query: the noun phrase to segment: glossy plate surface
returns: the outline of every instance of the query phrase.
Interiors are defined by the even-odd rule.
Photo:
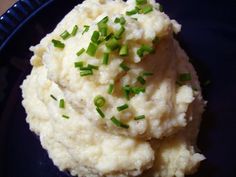
[[[236,0],[215,1],[211,0],[207,1],[203,0],[160,0],[164,7],[166,13],[183,25],[182,31],[177,37],[183,47],[191,58],[194,65],[198,73],[202,84],[204,97],[208,101],[208,105],[204,114],[198,141],[198,145],[202,152],[208,158],[203,163],[194,177],[236,177],[236,106],[235,102],[236,96]],[[77,4],[82,1],[76,0],[21,0],[0,18],[0,109],[1,113],[0,122],[0,177],[69,177],[70,175],[66,172],[61,172],[55,167],[45,151],[41,146],[38,137],[31,132],[25,120],[26,115],[21,103],[22,99],[19,87],[31,68],[29,61],[32,54],[28,49],[31,45],[35,45],[48,33],[54,29],[56,24]],[[212,82],[205,87],[204,83],[208,80]]]

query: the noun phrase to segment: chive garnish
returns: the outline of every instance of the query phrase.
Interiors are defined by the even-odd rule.
[[[61,108],[65,108],[65,103],[64,99],[60,99],[59,104],[60,109]]]
[[[114,21],[114,23],[120,23],[120,18],[116,17]]]
[[[98,66],[92,65],[93,64],[88,64],[87,68],[92,69],[98,70]]]
[[[136,4],[139,5],[143,5],[147,3],[147,0],[136,0]]]
[[[106,17],[105,17],[101,20],[97,23],[99,24],[104,23],[107,23],[109,19],[107,15]]]
[[[119,17],[121,18],[116,17],[114,21],[114,23],[121,23],[119,24],[123,25],[127,22],[126,21],[124,17]]]
[[[65,46],[65,44],[58,40],[52,39],[52,44],[53,42],[54,47],[63,49]]]
[[[117,39],[113,38],[111,38],[108,42],[107,40],[106,46],[109,50],[113,51],[119,48],[120,46],[120,45]]]
[[[125,71],[129,71],[130,69],[123,61],[119,66]]]
[[[121,26],[119,30],[115,32],[114,36],[118,39],[120,39],[125,30],[124,26]]]
[[[90,69],[86,69],[88,70],[82,70],[80,71],[80,75],[81,77],[86,76],[93,75],[93,71]]]
[[[70,37],[70,33],[66,30],[64,32],[60,34],[60,37],[64,40],[65,40]]]
[[[79,56],[85,52],[85,49],[83,48],[79,50],[76,54],[78,56]]]
[[[145,92],[145,88],[141,87],[132,87],[131,90],[132,93],[137,94],[142,93],[140,92],[144,93]]]
[[[163,5],[159,4],[159,9],[161,13],[162,11],[163,13],[164,9]]]
[[[107,23],[109,19],[108,20],[108,16],[105,17],[100,21],[97,23],[99,31],[101,34],[101,36],[106,36],[107,34],[108,28],[106,23]]]
[[[76,25],[75,25],[72,30],[71,35],[71,36],[75,36],[76,35],[78,30],[78,26]]]
[[[139,57],[143,57],[144,55],[144,53],[150,53],[154,52],[154,50],[151,46],[145,45],[144,44],[137,50],[137,54]]]
[[[96,107],[96,110],[101,117],[101,118],[105,118],[105,116],[101,109],[98,107]]]
[[[112,93],[114,89],[114,84],[109,84],[109,86],[107,92],[108,94],[112,94]]]
[[[57,99],[54,95],[50,94],[50,97],[56,101],[57,101]]]
[[[141,9],[141,11],[144,15],[145,14],[149,13],[153,11],[153,7],[150,5],[148,6],[147,6]]]
[[[128,54],[128,45],[126,44],[122,46],[119,52],[119,55],[122,56],[127,56]]]
[[[125,105],[118,106],[117,109],[119,112],[124,110],[128,108],[129,107],[128,104],[123,104]]]
[[[70,117],[66,115],[62,115],[63,118],[67,119],[71,118]]]
[[[111,33],[105,37],[105,39],[107,42],[110,38],[111,40],[111,36],[112,38],[113,36],[115,34]]]
[[[91,56],[94,56],[97,50],[98,46],[95,44],[91,42],[90,43],[86,51],[87,54]]]
[[[91,41],[95,43],[97,43],[99,39],[100,35],[98,31],[94,31],[91,37]]]
[[[137,116],[133,119],[136,120],[140,120],[145,119],[145,115],[139,115],[141,116]]]
[[[104,53],[103,56],[102,64],[107,65],[109,61],[109,53]]]
[[[133,15],[138,13],[139,9],[136,7],[135,9],[128,11],[126,11],[126,15],[129,16]]]
[[[113,124],[114,124],[118,127],[128,129],[129,127],[130,126],[123,123],[119,120],[117,119],[113,116],[110,120],[111,120]]]
[[[152,76],[153,74],[153,73],[145,71],[141,74],[144,76]]]
[[[84,25],[84,29],[82,33],[82,35],[89,30],[90,26],[86,25]]]
[[[190,73],[181,73],[179,76],[179,81],[182,82],[190,81],[192,78]]]
[[[94,103],[96,107],[103,107],[105,105],[106,101],[104,97],[100,95],[96,96],[94,99]]]
[[[131,89],[129,85],[125,85],[127,86],[122,87],[124,94],[124,95],[127,100],[129,100],[130,91]]]
[[[145,80],[142,76],[138,76],[137,78],[137,82],[138,81],[143,85],[147,82]]]
[[[77,62],[75,62],[74,65],[75,68],[79,68],[83,67],[83,62],[81,61]]]

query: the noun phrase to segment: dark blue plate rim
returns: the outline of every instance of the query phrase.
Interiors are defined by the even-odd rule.
[[[2,50],[7,43],[12,37],[15,33],[17,31],[31,18],[42,9],[46,6],[54,1],[55,0],[19,0],[14,4],[1,16],[0,17],[0,51]]]

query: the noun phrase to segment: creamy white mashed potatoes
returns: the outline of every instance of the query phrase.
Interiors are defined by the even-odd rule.
[[[200,161],[204,159],[203,155],[195,152],[195,142],[204,105],[197,76],[185,53],[173,37],[173,33],[180,32],[180,26],[175,20],[171,20],[165,13],[160,11],[160,5],[154,1],[130,0],[126,2],[119,0],[87,0],[75,7],[58,25],[53,32],[49,34],[37,45],[31,48],[35,55],[30,59],[33,66],[31,74],[27,77],[22,86],[23,96],[23,104],[27,113],[27,121],[30,125],[30,129],[39,135],[42,146],[47,149],[50,157],[60,170],[69,170],[74,175],[89,177],[110,176],[119,176],[180,177],[194,172]],[[93,103],[98,95],[106,102],[99,106]],[[108,63],[104,63],[104,53],[109,55]],[[100,23],[108,33],[103,34]],[[116,43],[116,48],[110,46]],[[91,53],[91,42],[93,49]],[[122,106],[124,110],[118,108]]]

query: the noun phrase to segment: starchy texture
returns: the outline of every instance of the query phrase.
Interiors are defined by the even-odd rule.
[[[87,0],[77,6],[70,12],[65,17],[57,26],[54,31],[41,40],[40,44],[30,48],[35,53],[31,59],[33,67],[31,73],[22,84],[23,104],[27,113],[26,120],[29,124],[32,131],[39,135],[42,146],[47,150],[50,157],[60,170],[69,170],[71,174],[83,177],[126,177],[130,176],[157,177],[182,177],[186,174],[190,174],[194,172],[199,164],[205,157],[195,151],[195,143],[204,106],[204,102],[201,96],[201,90],[197,76],[185,53],[174,38],[172,33],[179,33],[181,26],[175,20],[171,20],[162,10],[160,4],[150,0],[130,0],[126,2],[119,0]]]

